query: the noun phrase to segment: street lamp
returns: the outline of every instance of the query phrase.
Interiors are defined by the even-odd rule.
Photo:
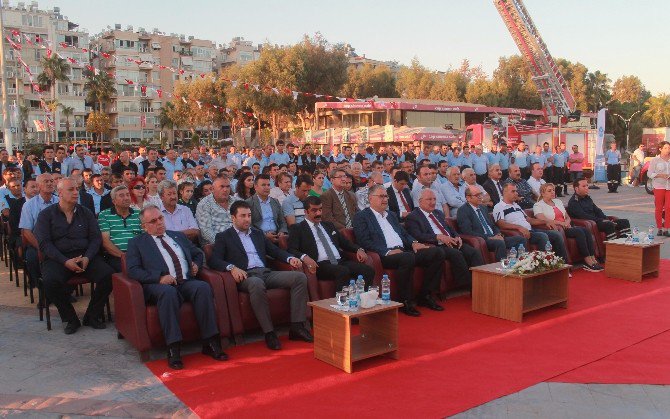
[[[626,119],[622,116],[616,113],[611,113],[621,119],[624,122],[626,131],[626,151],[629,155],[630,154],[629,149],[629,135],[630,123],[634,116],[642,111],[643,110],[639,110],[635,112],[627,119]]]

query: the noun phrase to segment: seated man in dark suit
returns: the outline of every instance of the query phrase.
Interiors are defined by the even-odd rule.
[[[295,268],[302,268],[302,261],[273,244],[261,231],[251,226],[251,207],[246,201],[236,201],[229,207],[233,226],[216,235],[212,254],[208,262],[212,269],[230,272],[237,284],[239,290],[249,293],[252,308],[265,335],[266,346],[273,350],[281,350],[281,344],[274,330],[265,289],[284,288],[291,290],[291,326],[288,338],[292,340],[314,341],[311,333],[305,328],[306,314],[306,305],[308,300],[307,279],[304,273],[295,271],[273,271],[266,267],[266,256],[288,263]]]
[[[387,192],[389,196],[388,208],[390,212],[395,213],[402,221],[414,208],[414,203],[409,189],[410,179],[409,175],[404,171],[400,170],[395,173],[392,185],[387,188]]]
[[[96,285],[82,323],[97,329],[105,329],[105,324],[100,320],[108,297],[112,289],[111,277],[113,270],[99,254],[102,239],[94,214],[77,203],[79,191],[72,179],[61,179],[58,184],[59,202],[46,208],[40,212],[34,229],[34,234],[44,259],[41,265],[41,272],[46,298],[56,306],[63,322],[67,324],[65,328],[65,334],[75,333],[81,324],[76,312],[70,301],[66,283],[74,274],[83,274]]]
[[[216,320],[213,296],[210,287],[206,282],[196,280],[195,276],[202,265],[204,260],[203,252],[194,245],[182,232],[166,231],[163,215],[158,207],[150,205],[139,212],[140,223],[145,232],[129,240],[126,256],[126,263],[128,275],[142,284],[145,297],[149,303],[154,303],[157,307],[161,326],[168,348],[168,366],[173,369],[183,369],[183,364],[180,354],[180,344],[182,336],[179,326],[179,309],[182,301],[191,301],[202,337],[205,342],[201,352],[220,362],[229,358],[221,349],[220,338]]]
[[[367,255],[364,249],[349,241],[337,231],[332,223],[322,221],[322,205],[320,197],[310,196],[304,201],[305,209],[305,220],[292,226],[289,231],[288,248],[290,253],[300,258],[313,274],[315,272],[318,280],[335,280],[336,291],[347,285],[350,279],[362,274],[367,286],[371,285],[375,272],[372,267],[364,263],[367,259]],[[342,251],[355,252],[357,256],[358,262],[345,259],[341,256]]]
[[[481,237],[485,240],[488,250],[495,252],[496,261],[506,258],[507,250],[526,242],[522,236],[513,236],[503,237],[499,229],[492,219],[486,206],[482,205],[482,193],[477,187],[471,186],[465,192],[466,199],[468,203],[459,208],[457,215],[458,228],[462,234]]]
[[[414,267],[419,266],[424,268],[424,275],[422,287],[417,303],[430,309],[442,312],[442,307],[435,302],[431,294],[438,290],[445,258],[440,249],[422,244],[404,230],[401,226],[398,218],[395,214],[388,211],[388,194],[383,185],[375,185],[369,189],[369,198],[370,206],[354,216],[354,229],[358,243],[367,250],[378,253],[383,267],[397,270],[399,300],[405,305],[399,310],[408,316],[419,316],[420,314],[412,300]]]
[[[436,208],[436,201],[435,192],[430,189],[423,189],[419,196],[419,208],[415,208],[413,212],[406,219],[406,228],[409,233],[422,243],[434,245],[443,252],[445,259],[450,261],[453,275],[459,286],[471,285],[471,277],[470,266],[478,266],[483,264],[482,256],[478,250],[467,244],[446,224],[444,213]]]
[[[483,182],[482,186],[489,195],[494,206],[502,199],[502,171],[499,164],[494,164],[488,167],[488,179]],[[487,213],[491,210],[487,208]]]

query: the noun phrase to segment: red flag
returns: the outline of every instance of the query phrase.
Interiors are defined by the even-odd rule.
[[[133,85],[134,83],[132,80],[126,79],[125,80],[128,85]]]
[[[136,64],[140,65],[144,62],[142,60],[133,60]]]
[[[47,58],[51,58],[52,54],[52,50],[51,49],[47,49],[46,56],[47,54]]]
[[[59,43],[59,45],[63,48],[67,48],[70,46],[67,43],[63,42]]]
[[[179,72],[182,76],[185,72],[185,70],[181,69],[180,68]]]
[[[105,58],[110,58],[111,56],[110,54],[102,52],[101,55]]]
[[[74,59],[69,57],[67,59],[70,63],[75,64],[78,62]]]
[[[201,72],[200,77],[204,79],[205,75],[206,74],[202,73]]]
[[[81,48],[81,52],[82,51],[86,53],[90,51],[89,50],[85,48]]]
[[[158,65],[159,69],[166,69],[167,67],[163,65],[159,65],[159,67]]]
[[[86,65],[86,69],[90,71],[91,72],[95,72],[95,68],[94,67],[90,65]]]
[[[145,85],[144,85],[140,86],[140,87],[142,95],[146,95],[147,90],[147,86]]]
[[[162,98],[163,92],[162,90],[158,89],[156,89],[156,92],[159,98]]]

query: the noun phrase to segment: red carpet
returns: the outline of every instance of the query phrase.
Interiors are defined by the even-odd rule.
[[[661,277],[633,283],[581,271],[576,272],[570,283],[570,300],[568,309],[552,308],[531,314],[521,324],[473,313],[469,296],[446,301],[444,313],[424,311],[421,318],[400,317],[400,360],[375,358],[356,365],[354,374],[349,375],[314,358],[311,345],[283,340],[284,350],[277,352],[268,351],[262,342],[228,349],[231,361],[218,364],[200,354],[184,357],[185,370],[175,372],[168,370],[164,359],[147,364],[155,375],[188,406],[202,417],[227,416],[240,417],[316,415],[323,417],[342,417],[345,411],[354,409],[361,417],[404,416],[442,417],[451,415],[555,377],[596,361],[670,330],[670,316],[666,315],[670,300],[670,261],[661,261]]]
[[[670,385],[670,332],[665,332],[621,350],[602,359],[555,377],[548,381],[571,383],[626,384],[637,384]]]

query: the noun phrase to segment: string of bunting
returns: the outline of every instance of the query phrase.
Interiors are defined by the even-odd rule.
[[[18,61],[24,68],[30,79],[33,89],[40,97],[41,106],[47,113],[47,119],[50,127],[55,125],[50,117],[51,113],[44,100],[39,84],[35,82],[30,68],[23,60],[20,53],[24,41],[29,45],[38,47],[46,50],[46,55],[49,59],[54,53],[59,57],[66,60],[71,64],[85,68],[95,75],[99,75],[101,71],[91,65],[53,51],[53,42],[36,34],[34,40],[27,34],[13,29],[10,35],[6,36],[6,40],[14,51]],[[297,91],[287,88],[280,88],[236,80],[232,80],[221,77],[220,79],[228,83],[234,88],[243,88],[247,90],[253,89],[258,92],[262,91],[278,95],[290,95],[296,102],[299,96],[321,98],[328,100],[336,99],[342,102],[363,102],[367,100],[323,94]],[[128,79],[124,79],[126,85],[133,86],[135,91],[141,91],[142,96],[155,95],[159,98],[173,98],[186,104],[190,103],[188,98],[168,92]],[[151,69],[156,68],[187,76],[205,78],[208,74],[195,72],[169,66],[156,64],[152,61],[142,60],[126,57],[125,61],[139,66],[146,65]],[[255,113],[224,107],[218,105],[191,99],[201,110],[204,106],[229,115],[233,114],[246,116],[250,118],[259,119]],[[64,49],[79,51],[86,53],[92,52],[100,55],[104,58],[116,62],[123,59],[113,54],[74,46],[60,41],[59,46]],[[109,76],[116,79],[115,73],[108,72]],[[391,106],[395,107],[395,103],[391,102]],[[368,101],[374,104],[374,99]]]

